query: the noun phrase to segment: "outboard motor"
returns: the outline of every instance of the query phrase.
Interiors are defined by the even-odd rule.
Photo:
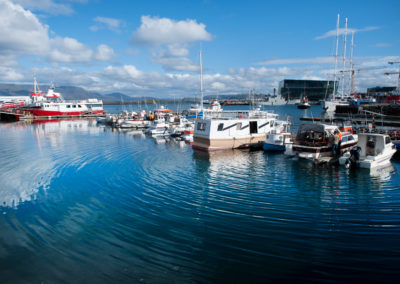
[[[349,168],[351,166],[356,166],[361,156],[361,151],[362,153],[361,147],[357,146],[354,146],[350,151],[350,157],[346,160],[345,164],[346,168]]]

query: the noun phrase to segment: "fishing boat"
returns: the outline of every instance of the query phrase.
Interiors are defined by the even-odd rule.
[[[304,123],[299,126],[292,148],[293,155],[297,156],[301,158],[312,159],[318,159],[322,157],[332,157],[332,139],[335,131],[340,131],[338,126],[315,123]],[[340,146],[340,151],[343,152],[350,149],[357,144],[357,135],[353,134],[349,132],[342,132],[342,140]]]
[[[391,158],[396,152],[396,147],[392,142],[389,135],[384,134],[372,133],[358,133],[358,139],[357,146],[353,147],[350,152],[345,153],[342,157],[339,158],[339,163],[348,167],[352,166],[356,166],[369,169],[383,166],[389,163]]]
[[[35,77],[34,82],[34,92],[30,94],[31,99],[31,103],[26,106],[21,108],[21,110],[28,112],[35,116],[75,116],[93,114],[103,114],[103,101],[95,98],[84,100],[64,100],[60,93],[55,92],[55,88],[53,84],[50,87],[46,93],[39,91]]]
[[[154,119],[153,124],[152,124],[147,127],[145,131],[145,134],[154,135],[169,135],[168,128],[169,128],[169,124],[167,123],[166,122],[164,118],[159,119],[155,120]]]
[[[302,97],[302,98],[299,104],[297,104],[297,108],[302,109],[309,109],[311,105],[309,104],[307,96],[306,96]]]

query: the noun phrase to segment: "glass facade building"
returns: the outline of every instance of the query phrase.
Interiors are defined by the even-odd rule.
[[[300,99],[303,95],[307,96],[310,101],[319,101],[325,99],[326,96],[334,93],[334,81],[316,80],[290,80],[286,79],[279,82],[279,94],[287,100]],[[338,83],[336,80],[336,91],[338,88]]]

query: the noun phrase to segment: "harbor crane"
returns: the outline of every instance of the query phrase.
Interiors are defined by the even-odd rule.
[[[350,94],[353,94],[354,92],[354,76],[356,71],[358,72],[368,70],[375,70],[387,68],[383,66],[371,67],[360,68],[354,69],[354,65],[352,65],[352,69],[345,70],[341,70],[338,72],[342,73],[347,72],[351,72],[351,81]]]
[[[400,90],[400,68],[399,66],[399,71],[397,72],[385,72],[384,74],[386,75],[399,74],[398,81],[397,89]],[[387,63],[392,65],[395,64],[399,64],[400,62],[400,61],[396,61],[398,62],[389,62]]]

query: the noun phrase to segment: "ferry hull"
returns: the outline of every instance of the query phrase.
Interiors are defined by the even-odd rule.
[[[265,135],[261,135],[259,136],[255,136],[239,138],[231,139],[233,138],[223,139],[212,139],[194,136],[193,139],[193,146],[192,144],[193,149],[204,151],[214,151],[231,149],[242,148],[247,148],[253,145],[257,145],[260,143],[265,141]]]
[[[32,115],[37,116],[76,116],[90,114],[103,114],[104,112],[103,110],[83,111],[74,111],[68,112],[54,111],[38,109],[25,109],[25,111],[27,111],[31,113]]]

